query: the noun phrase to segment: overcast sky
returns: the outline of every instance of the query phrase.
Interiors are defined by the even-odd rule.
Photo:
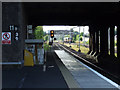
[[[75,26],[43,26],[43,30],[47,32],[49,31],[47,30],[71,30],[69,29],[74,28],[74,29],[72,30],[77,31],[79,32],[79,27]],[[86,33],[88,33],[88,31],[89,27],[87,26],[82,27],[84,26],[80,26],[80,32],[82,32],[83,32],[83,27],[84,29],[85,34]]]

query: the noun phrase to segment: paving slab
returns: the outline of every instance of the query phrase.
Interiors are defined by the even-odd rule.
[[[52,57],[55,55],[53,52],[49,52],[48,51],[47,56],[46,71],[44,72],[43,70],[43,66],[41,65],[37,65],[33,67],[24,67],[20,69],[14,68],[15,69],[6,70],[2,70],[2,88],[64,88],[68,89],[68,86],[65,80],[64,79],[64,78],[55,61],[56,58]]]
[[[79,86],[79,87],[84,88],[116,88],[114,85],[107,81],[102,78],[96,74],[88,68],[84,66],[84,64],[77,59],[72,56],[63,50],[55,50],[55,54],[56,53],[63,63],[71,73],[75,80],[78,82]]]

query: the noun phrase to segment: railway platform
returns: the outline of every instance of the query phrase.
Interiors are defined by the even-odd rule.
[[[70,90],[71,88],[74,89],[76,88],[81,89],[89,89],[87,88],[96,89],[100,88],[103,89],[112,89],[116,90],[120,89],[119,85],[107,78],[102,75],[96,71],[84,64],[74,57],[60,48],[61,47],[54,47],[49,51],[47,52],[46,61],[46,68],[43,68],[45,67],[41,65],[37,65],[32,67],[24,67],[20,69],[16,69],[4,70],[2,72],[2,79],[3,77],[2,84],[2,88],[60,88]]]
[[[79,88],[113,88],[117,90],[119,87],[119,85],[118,85],[109,79],[105,77],[91,68],[81,62],[69,54],[63,50],[55,50],[55,52],[59,58],[60,58],[62,62],[65,66],[70,72],[77,84]]]
[[[52,52],[48,52],[47,54],[47,58],[46,69],[44,72],[43,67],[44,66],[40,65],[31,67],[24,67],[20,69],[16,69],[16,68],[8,70],[3,70],[2,73],[2,88],[4,89],[9,88],[7,89],[16,88],[63,88],[68,89],[68,84],[67,86],[66,82],[63,77],[60,70],[59,69],[55,61],[55,58],[53,58],[54,53]]]

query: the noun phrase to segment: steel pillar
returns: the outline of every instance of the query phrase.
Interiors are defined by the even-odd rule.
[[[93,46],[92,44],[93,49],[93,53],[92,54],[96,53],[95,52],[95,45],[96,47],[95,43],[96,45],[95,40],[95,33],[97,32],[93,31],[93,38],[92,42]]]
[[[99,52],[99,32],[98,27],[96,27],[95,38],[95,51],[94,56],[97,56]]]
[[[89,50],[88,54],[90,54],[92,50],[92,35],[91,26],[89,26]]]
[[[110,26],[110,55],[113,56],[114,56],[114,30],[115,26]]]
[[[100,36],[100,54],[104,55],[108,55],[108,27],[103,25],[102,27],[101,25]]]
[[[117,26],[117,58],[120,59],[120,26]],[[120,61],[120,60],[119,59],[119,61]]]
[[[97,30],[96,33],[96,54],[100,53],[99,52],[99,30]]]

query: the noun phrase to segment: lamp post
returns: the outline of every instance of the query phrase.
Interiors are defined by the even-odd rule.
[[[80,47],[80,25],[79,27],[79,48],[78,52],[81,52]]]
[[[64,30],[63,32],[63,45],[64,43]]]
[[[48,32],[49,40],[50,43],[50,29]]]
[[[84,40],[84,46],[85,44],[85,25],[83,28],[83,32]]]
[[[71,34],[71,29],[70,32],[70,48],[71,46],[71,37],[72,39]]]

